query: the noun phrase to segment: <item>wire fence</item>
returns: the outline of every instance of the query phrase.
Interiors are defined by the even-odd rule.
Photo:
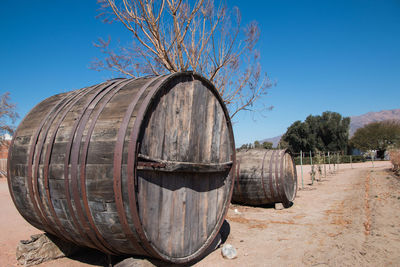
[[[341,167],[340,164],[349,164],[352,169],[353,167],[353,163],[357,163],[362,162],[371,161],[372,167],[374,167],[375,156],[373,155],[369,158],[362,156],[345,155],[344,151],[330,151],[326,152],[318,151],[309,151],[305,152],[301,151],[298,153],[292,153],[296,165],[300,166],[301,178],[301,185],[304,189],[304,178],[303,165],[310,165],[311,167],[309,172],[311,179],[311,185],[313,185],[315,180],[321,181],[322,179],[327,177],[327,174],[333,174],[338,172]]]

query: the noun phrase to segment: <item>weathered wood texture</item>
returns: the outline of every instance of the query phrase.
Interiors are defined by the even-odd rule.
[[[290,154],[284,150],[251,149],[251,150],[237,152],[237,172],[232,200],[233,202],[254,205],[261,205],[275,203],[282,203],[287,207],[294,200],[297,190],[297,175],[294,162]]]
[[[35,227],[80,245],[91,247],[112,254],[131,254],[144,255],[176,263],[185,263],[201,256],[215,237],[224,220],[231,197],[234,183],[235,155],[233,133],[228,113],[215,88],[201,76],[190,72],[185,72],[166,76],[131,79],[115,79],[102,84],[51,97],[38,104],[24,119],[19,126],[12,142],[9,156],[8,175],[10,192],[16,206],[23,217]]]

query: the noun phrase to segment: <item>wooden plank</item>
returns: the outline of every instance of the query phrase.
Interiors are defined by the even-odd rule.
[[[206,214],[206,223],[207,235],[210,236],[215,227],[217,218],[217,207],[218,195],[218,191],[217,187],[218,183],[217,179],[215,179],[215,176],[210,175],[208,181],[208,188],[207,199],[209,204],[208,207]]]
[[[186,256],[191,254],[192,247],[191,243],[192,239],[192,229],[194,217],[194,208],[197,203],[195,205],[195,197],[193,193],[193,189],[190,186],[191,181],[190,180],[190,175],[188,174],[183,174],[179,177],[182,177],[182,180],[180,182],[185,189],[186,189],[185,200],[185,222],[183,231],[184,231],[182,255]]]
[[[201,128],[200,116],[198,115],[204,113],[204,109],[203,112],[201,109],[203,105],[203,110],[204,108],[202,100],[203,100],[202,96],[202,92],[196,88],[195,87],[193,94],[192,105],[191,122],[191,126],[189,138],[189,146],[188,161],[191,162],[202,162],[200,161],[199,160],[199,154],[200,146],[198,137],[201,133],[202,129]]]
[[[177,126],[178,130],[177,135],[177,145],[178,143],[177,150],[178,152],[176,160],[178,161],[187,162],[189,161],[188,155],[191,148],[189,147],[190,135],[192,123],[191,116],[193,108],[191,104],[193,100],[194,84],[191,82],[184,82],[186,83],[181,83],[177,89],[181,97],[179,102],[180,108],[179,118],[179,122]]]
[[[152,172],[140,172],[141,175],[146,182],[145,184],[145,188],[141,188],[146,190],[147,213],[146,214],[148,223],[145,225],[143,225],[146,232],[150,240],[154,241],[158,240],[159,228],[159,217],[161,205],[163,191],[161,188],[161,179],[156,175]],[[159,244],[154,244],[157,246]]]
[[[216,100],[216,103],[214,107],[214,123],[212,133],[213,133],[212,137],[211,158],[211,162],[221,162],[220,159],[220,140],[221,142],[220,134],[221,134],[220,130],[222,126],[223,120],[223,115],[220,110],[219,104]]]
[[[172,251],[177,249],[172,246],[172,240],[174,240],[178,237],[171,231],[172,229],[171,225],[173,217],[172,219],[173,200],[174,189],[169,186],[176,175],[168,173],[158,173],[155,178],[160,180],[158,203],[156,198],[153,204],[158,206],[158,213],[156,218],[157,222],[154,222],[154,227],[158,227],[156,239],[153,240],[156,242],[156,247],[160,249],[163,254],[170,255]]]
[[[160,126],[156,127],[157,131],[153,131],[153,142],[158,143],[158,144],[155,148],[153,145],[152,149],[154,149],[154,155],[161,155],[157,158],[173,161],[177,160],[177,146],[178,148],[177,138],[178,122],[180,118],[180,109],[177,105],[178,99],[180,95],[176,88],[172,88],[167,94],[163,96],[162,100],[164,109],[164,116],[163,121],[160,122]]]
[[[212,161],[212,146],[213,134],[217,134],[218,133],[213,133],[213,129],[215,116],[215,106],[216,100],[215,98],[209,90],[207,90],[206,99],[205,97],[206,111],[204,122],[205,126],[203,130],[203,137],[202,144],[203,142],[202,151],[202,158],[203,162],[208,163],[216,163]]]
[[[198,204],[197,208],[198,212],[198,220],[196,224],[198,226],[192,231],[196,231],[195,237],[194,251],[197,251],[204,243],[207,239],[208,236],[207,231],[207,212],[209,203],[207,197],[209,188],[208,184],[210,183],[207,181],[205,181],[199,177],[193,177],[194,181],[193,181],[198,197]],[[211,176],[207,175],[204,179],[209,180]],[[205,176],[202,174],[196,173],[195,176],[201,176],[199,175]]]
[[[173,257],[180,257],[184,256],[184,251],[185,245],[184,240],[185,234],[184,232],[186,223],[186,205],[187,207],[186,199],[187,189],[185,186],[185,177],[181,175],[179,176],[176,175],[170,178],[170,183],[173,188],[173,197],[171,201],[171,221],[170,225],[172,236],[170,240],[169,250],[169,254]]]

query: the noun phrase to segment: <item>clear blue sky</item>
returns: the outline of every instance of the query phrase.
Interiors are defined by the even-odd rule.
[[[282,134],[295,120],[303,120],[310,114],[319,114],[327,110],[338,112],[345,116],[359,115],[371,111],[400,108],[400,0],[322,1],[249,1],[227,0],[229,7],[238,6],[242,13],[243,25],[253,20],[257,20],[261,29],[260,48],[263,68],[277,84],[262,101],[267,105],[273,105],[274,109],[263,116],[242,113],[235,120],[234,129],[237,146],[257,140]],[[45,98],[57,93],[79,88],[98,83],[116,76],[108,72],[96,72],[88,68],[92,59],[102,55],[92,44],[99,37],[127,38],[127,33],[120,24],[104,24],[94,17],[98,14],[96,1],[3,0],[0,9],[0,94],[9,91],[13,102],[18,104],[18,111],[22,118],[36,104]]]

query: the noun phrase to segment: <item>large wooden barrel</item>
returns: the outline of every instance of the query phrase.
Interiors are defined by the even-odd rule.
[[[237,172],[232,200],[237,203],[253,205],[262,205],[276,203],[283,203],[287,208],[295,197],[297,190],[297,176],[295,164],[292,157],[287,150],[249,149],[251,150],[237,152],[237,164],[236,169]]]
[[[10,193],[19,212],[33,226],[82,246],[94,248],[110,254],[134,254],[152,257],[175,263],[185,263],[202,256],[217,234],[223,222],[230,202],[234,184],[235,148],[231,123],[227,110],[214,86],[206,79],[191,71],[164,76],[133,79],[114,79],[101,84],[50,97],[33,108],[20,124],[13,138],[9,154],[8,177]]]

